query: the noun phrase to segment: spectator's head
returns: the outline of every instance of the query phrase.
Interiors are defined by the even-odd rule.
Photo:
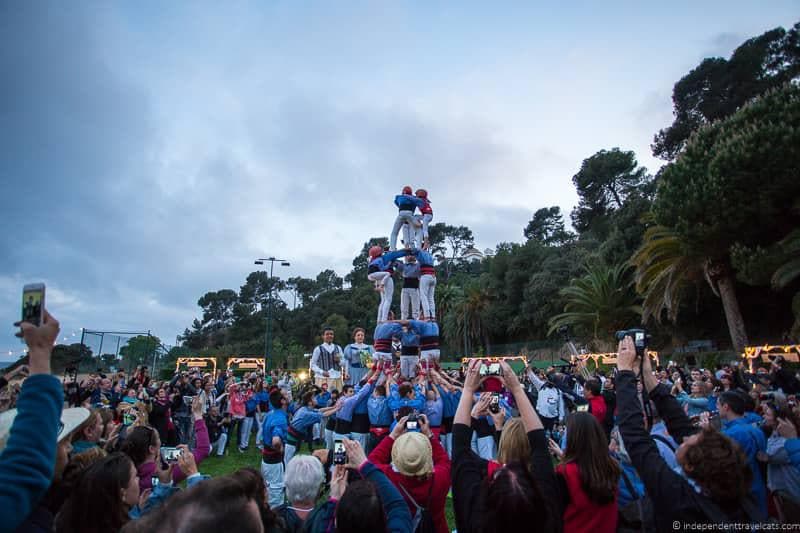
[[[696,369],[692,369],[690,373],[691,378],[693,382],[701,381],[702,377],[702,375],[700,371]]]
[[[620,468],[614,460],[608,455],[608,442],[604,431],[595,417],[587,412],[577,412],[570,415],[567,420],[567,440],[564,458],[565,462],[575,462],[578,467],[582,488],[591,501],[599,505],[607,504],[613,500],[620,474]]]
[[[732,386],[732,379],[730,375],[730,374],[725,373],[720,375],[720,381],[724,389],[727,390],[731,388]]]
[[[601,385],[599,380],[591,379],[585,382],[584,389],[584,397],[588,400],[601,395]]]
[[[537,530],[547,532],[556,530],[556,521],[562,519],[553,515],[547,502],[543,496],[528,466],[520,463],[510,463],[496,470],[493,475],[484,479],[478,501],[479,511],[479,521],[474,530],[482,532],[516,531],[520,529],[520,524],[537,524]]]
[[[154,510],[137,520],[129,522],[122,531],[126,533],[171,533],[180,531],[198,533],[217,533],[230,530],[234,523],[237,531],[245,533],[261,533],[265,530],[261,514],[264,507],[263,495],[256,490],[256,479],[251,476],[243,477],[237,473],[204,481],[178,493],[169,499],[168,503]],[[263,481],[261,487],[263,491]]]
[[[285,405],[285,401],[282,393],[278,391],[275,391],[269,394],[269,401],[271,405],[274,409],[278,410],[282,409]]]
[[[161,444],[160,438],[158,432],[150,426],[137,426],[128,432],[127,436],[121,446],[121,451],[130,457],[130,458],[137,467],[146,462],[154,461],[158,456]]]
[[[328,384],[327,382],[323,382],[321,386],[322,392],[324,393],[328,391]]]
[[[119,530],[128,520],[128,510],[139,502],[139,478],[135,467],[127,454],[115,453],[93,463],[84,471],[58,516],[56,526],[57,531],[107,532]]]
[[[497,460],[502,464],[508,464],[516,462],[526,464],[530,464],[531,450],[529,440],[523,424],[521,418],[515,417],[504,424],[499,442]]]
[[[360,480],[348,485],[347,489],[336,507],[336,533],[360,533],[365,531],[376,532],[383,532],[387,530],[386,517],[381,500],[373,484],[366,480]]]
[[[321,462],[316,457],[308,455],[296,455],[289,462],[286,468],[285,477],[286,496],[290,504],[310,507],[314,505],[320,493],[321,488],[325,480],[325,474]]]
[[[782,406],[777,403],[770,402],[764,404],[764,427],[774,430],[777,426],[778,422],[778,418],[785,418],[796,427],[800,427],[800,416],[787,405]]]
[[[314,399],[314,395],[315,396],[313,392],[306,392],[302,397],[302,404],[307,407],[313,407],[315,403]]]
[[[404,383],[398,387],[398,393],[401,398],[413,399],[414,395],[414,389],[409,383]]]
[[[718,402],[720,418],[727,420],[732,420],[743,416],[745,412],[746,403],[743,395],[735,391],[725,391],[719,397]]]
[[[79,426],[73,433],[71,440],[71,442],[84,441],[96,443],[101,439],[104,427],[103,420],[99,409],[94,409],[88,419]]]
[[[106,378],[102,378],[101,383],[101,388],[106,391],[111,389],[112,387],[112,383],[111,379]]]
[[[405,476],[417,478],[424,478],[433,472],[433,468],[432,449],[430,441],[426,436],[418,432],[409,432],[401,435],[393,444],[391,453],[393,466],[399,473]]]
[[[684,438],[675,455],[677,461],[687,475],[700,485],[716,503],[726,506],[734,505],[749,493],[752,475],[747,459],[740,447],[730,439],[709,425],[697,433]]]
[[[691,395],[696,397],[705,396],[705,387],[701,381],[692,381],[691,386]]]

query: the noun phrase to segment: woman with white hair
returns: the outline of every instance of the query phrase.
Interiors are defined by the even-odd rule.
[[[314,455],[297,455],[292,458],[287,465],[284,480],[287,499],[289,503],[280,506],[274,509],[275,514],[284,521],[284,530],[288,533],[300,532],[303,528],[305,521],[314,509],[325,480],[325,475],[322,464]]]

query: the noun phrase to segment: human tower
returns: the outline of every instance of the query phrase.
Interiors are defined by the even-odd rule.
[[[426,369],[431,365],[439,365],[439,328],[436,321],[435,294],[436,278],[433,258],[430,253],[429,224],[434,216],[426,189],[419,189],[412,193],[412,187],[406,185],[394,200],[398,213],[391,232],[388,247],[374,246],[369,249],[368,279],[374,283],[380,297],[377,313],[377,324],[374,334],[374,361],[383,366],[392,365],[392,339],[399,339],[401,344],[400,371],[404,377],[409,378],[415,375],[420,364]],[[390,311],[394,294],[394,283],[393,276],[396,271],[402,275],[403,283],[401,291],[400,320],[390,320]],[[397,237],[403,231],[402,249],[397,250]]]

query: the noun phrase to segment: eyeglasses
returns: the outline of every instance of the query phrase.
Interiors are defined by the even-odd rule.
[[[60,419],[58,422],[58,426],[57,435],[61,435],[60,434],[63,430],[65,426],[63,422]]]

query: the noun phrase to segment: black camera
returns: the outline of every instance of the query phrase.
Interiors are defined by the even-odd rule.
[[[650,338],[650,335],[643,329],[630,329],[628,330],[623,330],[617,331],[615,336],[618,341],[622,341],[626,336],[630,336],[633,340],[637,356],[640,357],[644,357]]]

